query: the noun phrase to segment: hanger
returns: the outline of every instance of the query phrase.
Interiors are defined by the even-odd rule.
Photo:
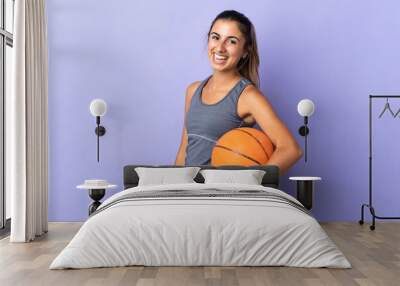
[[[394,117],[397,117],[400,113],[400,107],[399,110],[395,113]]]
[[[386,98],[386,102],[383,110],[379,116],[380,119],[386,111],[386,110],[390,110],[389,111],[393,117],[396,117],[400,110],[396,112],[396,116],[394,113],[391,109],[390,106],[388,99],[389,98]]]

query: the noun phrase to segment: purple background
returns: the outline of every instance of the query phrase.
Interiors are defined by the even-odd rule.
[[[150,1],[48,0],[47,4],[49,51],[49,107],[50,163],[49,221],[81,221],[87,219],[87,207],[90,202],[86,191],[74,187],[89,178],[103,178],[120,186],[118,190],[110,191],[108,196],[122,188],[122,167],[127,164],[173,164],[180,141],[183,122],[184,96],[187,85],[193,81],[203,79],[211,73],[206,54],[206,34],[213,18],[222,10],[235,9],[247,15],[256,26],[261,62],[261,89],[303,147],[303,141],[296,131],[302,121],[296,110],[299,99],[310,98],[316,103],[316,111],[310,119],[309,162],[300,161],[282,178],[281,189],[293,194],[294,184],[286,179],[292,175],[309,175],[320,176],[324,179],[316,185],[314,214],[321,221],[358,220],[360,204],[368,199],[368,94],[400,94],[400,19],[398,15],[400,5],[399,1],[333,1],[306,0],[290,1],[177,1]],[[375,204],[379,215],[400,215],[399,162],[399,118],[376,119],[385,102],[381,100],[374,104]],[[95,98],[103,98],[108,104],[108,111],[102,122],[108,132],[101,140],[101,163],[96,162],[95,120],[89,113],[89,102]],[[396,112],[400,106],[400,101],[391,101]]]

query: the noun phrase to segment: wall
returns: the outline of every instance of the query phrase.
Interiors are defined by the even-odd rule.
[[[315,175],[324,178],[316,186],[314,215],[321,221],[358,220],[360,204],[368,199],[368,95],[374,93],[400,93],[400,22],[398,1],[332,1],[303,0],[293,1],[254,0],[244,1],[151,1],[47,0],[49,52],[49,105],[50,161],[49,220],[54,221],[85,221],[90,200],[85,192],[74,187],[89,178],[104,178],[122,187],[122,167],[127,164],[173,164],[180,141],[183,119],[185,89],[190,82],[203,79],[211,73],[206,54],[206,34],[213,18],[222,10],[235,9],[247,15],[256,26],[261,62],[261,90],[268,98],[280,116],[302,144],[297,129],[302,122],[296,111],[297,102],[303,98],[310,98],[316,103],[316,111],[310,120],[309,163],[301,161],[282,177],[282,189],[292,194],[295,186],[286,179],[291,175]],[[400,191],[397,187],[399,166],[398,138],[398,119],[376,119],[385,102],[379,101],[374,108],[375,124],[375,199],[379,215],[399,214]],[[89,102],[96,97],[107,101],[109,109],[102,121],[108,132],[101,140],[101,163],[96,162],[95,120],[89,113]],[[400,103],[392,101],[396,111]]]

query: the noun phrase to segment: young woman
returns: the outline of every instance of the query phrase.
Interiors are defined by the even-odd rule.
[[[212,151],[216,141],[226,132],[237,127],[251,126],[257,123],[269,137],[275,146],[275,150],[268,163],[279,167],[281,172],[285,171],[301,157],[302,151],[288,129],[275,113],[271,105],[259,90],[259,77],[258,73],[259,59],[254,27],[246,16],[236,11],[224,11],[217,16],[212,23],[208,35],[208,57],[214,73],[203,81],[194,82],[187,88],[185,104],[185,121],[182,138],[175,164],[180,165],[209,165]]]

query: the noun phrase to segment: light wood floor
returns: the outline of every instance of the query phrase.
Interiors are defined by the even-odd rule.
[[[400,223],[379,222],[374,232],[369,230],[368,225],[360,226],[356,223],[335,223],[323,224],[323,227],[343,252],[352,264],[353,268],[348,270],[332,269],[314,269],[279,267],[129,267],[76,270],[48,270],[49,264],[79,229],[82,223],[50,223],[48,234],[32,243],[22,244],[10,244],[8,237],[0,241],[0,286],[35,285],[53,285],[57,286],[66,285],[70,286],[81,285],[131,285],[142,286],[165,285],[169,286],[190,285],[225,285],[229,286],[240,285],[345,285],[380,285],[385,286],[400,285]]]

